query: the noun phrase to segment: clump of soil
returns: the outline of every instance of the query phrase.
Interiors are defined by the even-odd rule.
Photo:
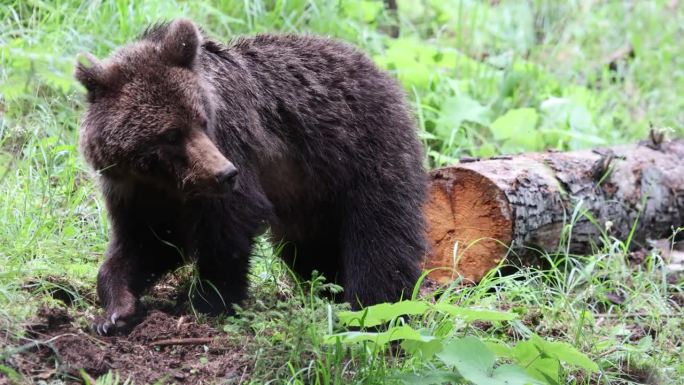
[[[160,380],[164,383],[191,384],[228,383],[239,383],[247,379],[250,359],[244,351],[243,344],[227,341],[225,333],[209,325],[197,323],[191,316],[174,316],[154,309],[126,336],[100,337],[79,321],[82,314],[74,314],[62,307],[43,307],[39,312],[33,323],[27,326],[27,344],[20,346],[8,360],[9,364],[25,376],[35,382],[57,378],[65,379],[71,383],[83,382],[82,368],[89,377],[95,378],[113,370],[118,372],[122,379],[130,378],[137,384],[153,383]]]

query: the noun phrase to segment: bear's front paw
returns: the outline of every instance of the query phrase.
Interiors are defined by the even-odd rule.
[[[107,316],[97,317],[92,326],[93,330],[102,336],[109,336],[117,334],[122,334],[128,331],[131,327],[135,325],[138,318],[138,316],[135,311],[125,315],[117,311],[107,312]]]

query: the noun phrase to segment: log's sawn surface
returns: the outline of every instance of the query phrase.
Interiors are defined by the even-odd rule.
[[[431,278],[445,284],[460,275],[466,280],[476,282],[511,253],[522,257],[537,250],[553,252],[561,245],[572,253],[591,253],[592,247],[601,245],[606,237],[627,240],[632,233],[633,244],[639,244],[648,239],[659,239],[671,235],[673,230],[684,225],[684,140],[659,143],[652,141],[631,145],[582,151],[533,153],[468,162],[432,171],[429,196],[425,208],[428,239],[431,248],[423,267],[427,269],[440,268],[430,273]]]

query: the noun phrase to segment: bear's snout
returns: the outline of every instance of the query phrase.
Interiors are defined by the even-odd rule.
[[[189,166],[187,170],[187,175],[184,179],[184,184],[188,191],[195,193],[207,193],[212,194],[225,192],[234,187],[236,178],[238,171],[236,166],[223,155],[207,135],[201,132],[194,132],[190,138],[186,145],[186,152],[189,162]]]
[[[238,171],[236,167],[231,164],[216,174],[215,178],[217,182],[220,186],[227,187],[234,185],[235,181]]]

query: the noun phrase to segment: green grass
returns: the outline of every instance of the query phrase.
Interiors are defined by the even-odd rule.
[[[525,1],[411,0],[399,1],[400,38],[392,39],[386,34],[392,21],[377,1],[276,0],[191,2],[153,0],[144,2],[59,0],[55,1],[4,1],[0,6],[0,285],[0,345],[14,343],[21,332],[21,322],[30,317],[55,283],[55,275],[77,293],[91,292],[109,232],[106,216],[94,179],[77,152],[78,120],[83,107],[83,91],[71,77],[75,55],[84,50],[101,57],[133,38],[150,22],[182,16],[190,17],[221,41],[241,34],[272,31],[312,33],[334,36],[354,43],[400,79],[414,105],[431,167],[456,162],[460,156],[481,156],[549,148],[567,150],[624,143],[644,139],[650,126],[671,129],[673,136],[684,133],[684,100],[679,93],[684,87],[684,9],[669,9],[671,1]],[[438,300],[463,306],[509,309],[521,317],[512,322],[465,323],[453,317],[430,314],[412,318],[408,324],[444,341],[468,335],[511,345],[536,333],[549,341],[567,341],[599,364],[600,371],[591,375],[566,367],[563,384],[620,384],[641,382],[627,379],[626,374],[651,374],[654,383],[684,384],[684,319],[669,297],[683,294],[682,281],[668,283],[661,256],[652,252],[640,266],[630,266],[623,243],[613,240],[590,256],[548,255],[550,269],[526,269],[506,278],[493,274],[476,287],[453,287]],[[294,284],[269,247],[263,245],[254,261],[252,297],[239,318],[223,321],[228,335],[238,339],[248,336],[246,348],[255,358],[251,383],[382,383],[402,374],[430,372],[444,367],[436,359],[401,353],[389,346],[372,344],[326,345],[325,340],[340,309],[312,294],[321,289],[322,282]],[[625,44],[632,44],[636,55],[613,72],[608,70],[605,59]],[[77,294],[77,306],[88,313],[97,311],[87,295]],[[615,293],[625,299],[618,306],[609,299]],[[110,376],[100,383],[124,383]]]

